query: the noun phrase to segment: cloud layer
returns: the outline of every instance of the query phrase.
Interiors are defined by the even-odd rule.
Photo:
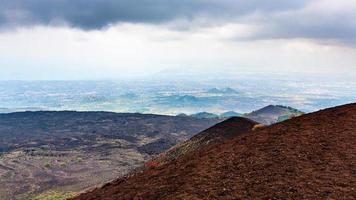
[[[293,1],[275,0],[266,1],[250,0],[170,0],[76,0],[1,0],[1,11],[2,25],[18,25],[66,23],[73,26],[85,29],[95,29],[104,27],[112,23],[123,22],[133,22],[156,23],[166,22],[178,18],[193,19],[199,17],[205,17],[210,20],[222,19],[227,20],[236,18],[237,16],[241,16],[256,12],[270,12],[301,8],[304,4],[304,0]]]
[[[354,43],[356,39],[356,0],[341,0],[337,1],[331,0],[271,0],[267,1],[253,0],[139,0],[10,0],[0,0],[0,25],[2,29],[39,25],[54,26],[69,26],[85,30],[95,30],[104,28],[117,23],[141,23],[157,25],[167,25],[189,31],[192,27],[211,26],[222,26],[226,24],[233,24],[244,25],[247,35],[236,34],[235,39],[263,39],[308,38],[324,40],[334,40],[346,43]]]

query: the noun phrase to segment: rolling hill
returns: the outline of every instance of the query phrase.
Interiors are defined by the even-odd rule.
[[[253,120],[257,122],[269,125],[274,123],[279,122],[304,114],[304,113],[294,108],[285,106],[277,105],[270,105],[260,109],[244,115],[243,116]]]
[[[231,139],[203,146],[174,159],[162,165],[153,166],[108,183],[101,187],[77,196],[73,200],[110,199],[143,199],[147,200],[160,199],[164,200],[173,199],[356,199],[356,104],[349,104],[304,115],[289,120],[256,130],[234,135]],[[215,130],[220,130],[217,125]]]
[[[194,114],[188,115],[199,119],[224,118],[235,117],[241,116],[255,121],[264,124],[269,125],[289,119],[304,114],[303,112],[296,109],[288,106],[276,105],[269,105],[260,109],[253,111],[249,113],[242,114],[232,111],[225,112],[220,114],[211,113],[207,112],[199,112]],[[178,116],[189,116],[181,112],[181,114],[177,115]]]
[[[160,165],[167,162],[178,158],[179,157],[183,156],[188,153],[200,149],[205,146],[214,144],[215,143],[220,143],[224,141],[232,138],[242,133],[247,132],[253,129],[253,128],[257,123],[253,121],[246,118],[238,117],[232,117],[207,129],[196,135],[191,138],[191,139],[174,146],[170,149],[154,158],[151,162],[155,162]]]
[[[189,116],[200,119],[219,118],[219,115],[213,113],[203,112],[198,112],[200,113],[196,113]]]

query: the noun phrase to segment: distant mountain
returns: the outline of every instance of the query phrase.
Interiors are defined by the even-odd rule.
[[[207,89],[207,93],[221,93],[222,91],[217,88],[212,88],[208,90]]]
[[[269,125],[274,123],[283,121],[290,118],[302,115],[304,113],[296,109],[290,107],[278,105],[270,105],[260,109],[244,115],[243,116],[258,122],[261,123]]]
[[[194,102],[198,101],[198,98],[194,96],[190,95],[185,95],[181,96],[177,96],[176,99],[177,101],[184,102]]]
[[[201,119],[208,118],[206,119],[213,118],[226,118],[242,116],[242,114],[233,111],[230,111],[219,114],[212,113],[206,112],[201,112],[189,115],[185,114],[186,113],[181,113],[175,116],[185,117],[189,116]]]
[[[235,94],[239,93],[239,92],[229,87],[228,87],[224,89],[223,90],[224,93]]]
[[[229,112],[225,112],[219,115],[221,116],[219,117],[224,118],[235,117],[242,116],[242,114],[232,111],[227,111]]]
[[[184,113],[181,113],[175,116],[180,117],[187,117],[190,116]]]
[[[189,115],[189,116],[200,119],[223,118],[235,117],[242,116],[253,120],[260,123],[268,125],[279,122],[304,114],[304,113],[294,108],[286,106],[278,105],[269,105],[253,112],[245,114],[241,114],[233,111],[229,111],[224,113],[218,114],[207,112],[201,112]],[[186,114],[182,113],[178,115],[176,116],[187,116]]]
[[[173,95],[169,96],[159,97],[160,101],[159,103],[166,105],[170,105],[170,107],[179,106],[193,106],[202,104],[202,103],[198,97],[191,95]]]
[[[233,121],[227,127],[219,128],[227,122],[223,122],[211,128],[205,134],[200,134],[190,140],[193,145],[197,141],[203,141],[204,146],[199,145],[203,143],[198,142],[199,147],[192,150],[184,151],[178,157],[174,152],[172,158],[162,165],[149,161],[146,168],[106,184],[100,188],[89,191],[73,198],[73,200],[89,200],[160,199],[164,200],[193,199],[209,200],[214,199],[341,199],[355,199],[356,167],[356,104],[350,104],[307,114],[270,126],[251,131],[250,128],[253,123],[243,122],[248,125],[241,133],[229,135],[230,139],[220,141],[216,139],[224,135],[232,127],[237,127],[241,124]],[[181,145],[189,148],[189,141]]]
[[[229,87],[221,89],[217,88],[212,88],[206,91],[207,93],[216,94],[238,94],[238,91],[235,90]]]
[[[212,113],[204,112],[200,112],[195,114],[189,115],[192,117],[200,119],[208,119],[219,118],[219,115]]]
[[[201,112],[190,115],[189,116],[200,119],[204,119],[204,118],[208,119],[215,118],[225,118],[241,116],[245,117],[260,123],[268,125],[279,122],[304,114],[304,113],[294,108],[286,106],[278,105],[269,105],[253,112],[245,114],[241,114],[233,111],[229,111],[221,114],[220,115],[218,114],[206,112]],[[183,116],[187,114],[182,113],[178,115]]]

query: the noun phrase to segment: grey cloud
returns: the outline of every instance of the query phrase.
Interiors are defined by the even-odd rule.
[[[113,23],[124,22],[155,23],[160,23],[169,21],[178,18],[192,19],[198,16],[203,16],[209,18],[209,20],[220,19],[228,20],[257,11],[264,12],[270,12],[289,9],[295,9],[304,5],[304,0],[293,1],[277,0],[264,1],[254,0],[0,0],[0,19],[3,18],[0,25],[5,26],[25,26],[38,24],[51,25],[61,22],[76,27],[83,29],[99,29]]]
[[[249,39],[265,39],[272,38],[270,39],[279,38],[308,38],[324,40],[336,40],[345,43],[356,43],[356,21],[354,20],[356,17],[356,12],[344,12],[340,10],[336,13],[330,13],[323,11],[313,10],[309,11],[299,10],[301,11],[290,12],[286,12],[282,14],[272,14],[249,21],[262,26],[261,31],[258,32]]]
[[[162,24],[171,22],[176,19],[183,19],[189,22],[194,23],[195,19],[202,19],[208,23],[203,23],[204,25],[215,24],[223,24],[229,22],[251,24],[261,28],[259,31],[245,39],[292,38],[296,38],[333,39],[345,42],[354,42],[356,35],[356,11],[352,13],[343,13],[341,11],[335,15],[316,10],[313,12],[302,12],[307,5],[316,0],[211,0],[0,0],[0,28],[40,25],[47,25],[56,26],[64,24],[70,26],[86,30],[100,29],[112,24],[123,22],[136,23]],[[189,24],[192,26],[198,26],[203,24]],[[187,30],[182,27],[178,28],[182,30]],[[248,17],[256,15],[260,17]]]

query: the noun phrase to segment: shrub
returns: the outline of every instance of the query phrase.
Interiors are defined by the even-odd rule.
[[[255,126],[251,129],[254,131],[262,129],[267,126],[263,124],[258,124],[254,125]]]
[[[159,163],[155,161],[152,160],[145,163],[145,165],[146,167],[151,168],[155,168],[159,166]]]
[[[49,168],[51,167],[51,163],[47,162],[48,163],[45,163],[44,167]]]

